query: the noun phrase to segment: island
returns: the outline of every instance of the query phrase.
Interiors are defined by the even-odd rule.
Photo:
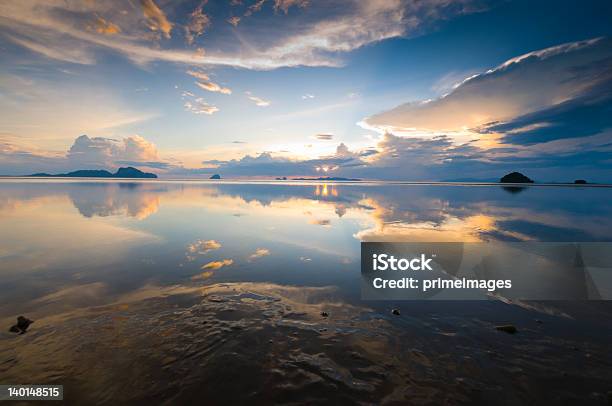
[[[500,179],[500,183],[534,183],[534,181],[521,173],[517,172],[513,172],[504,176]]]
[[[586,180],[582,179],[578,179],[574,181],[574,184],[587,184],[588,182]]]
[[[218,174],[213,174],[209,179],[217,180],[221,179],[221,176]]]
[[[106,170],[79,170],[61,174],[36,173],[28,176],[31,177],[72,177],[103,178],[157,178],[157,174],[144,172],[134,167],[120,167],[114,174]]]

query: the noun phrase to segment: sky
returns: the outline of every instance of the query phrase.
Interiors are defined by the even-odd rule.
[[[612,3],[604,2],[445,0],[242,0],[210,1],[131,0],[123,1],[23,0],[0,2],[0,175],[21,175],[39,172],[59,173],[79,169],[111,169],[131,165],[170,178],[207,177],[216,172],[225,177],[337,176],[387,180],[439,181],[444,180],[493,180],[515,169],[539,181],[572,181],[579,178],[612,184]]]

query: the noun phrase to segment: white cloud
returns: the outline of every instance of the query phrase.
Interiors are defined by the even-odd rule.
[[[198,97],[191,100],[185,101],[184,106],[186,110],[191,112],[195,114],[202,114],[211,115],[219,111],[217,107],[209,104],[202,98]]]
[[[157,170],[165,170],[174,166],[169,161],[161,159],[155,145],[139,135],[134,135],[119,139],[104,137],[91,137],[84,135],[77,137],[67,152],[52,152],[40,150],[30,146],[19,146],[18,139],[0,134],[0,174],[24,175],[38,172],[61,173],[78,169],[105,169],[112,170],[122,166],[136,166],[140,168],[149,168]]]
[[[202,97],[197,97],[194,93],[187,91],[183,91],[181,95],[184,102],[184,106],[185,110],[195,114],[202,114],[211,115],[219,111],[219,108],[206,102]]]
[[[270,101],[263,99],[254,95],[249,91],[245,92],[245,95],[246,93],[248,99],[255,103],[255,105],[259,106],[260,107],[266,107],[270,105],[271,103]]]
[[[475,128],[491,122],[504,121],[567,101],[598,85],[608,79],[603,73],[609,68],[604,61],[612,56],[612,40],[596,39],[571,43],[526,54],[509,60],[501,65],[482,74],[468,78],[446,95],[435,100],[419,101],[401,105],[389,111],[377,114],[364,120],[365,125],[383,132],[437,132],[462,131]],[[582,73],[578,74],[577,69],[581,69]]]
[[[154,162],[160,160],[155,145],[140,136],[136,135],[117,140],[101,137],[93,137],[91,138],[86,135],[82,135],[76,139],[66,155],[68,160],[73,166],[84,168],[94,167],[106,168],[118,166],[117,163],[126,161],[133,162]]]

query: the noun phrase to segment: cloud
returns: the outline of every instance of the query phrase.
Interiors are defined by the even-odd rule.
[[[270,105],[271,103],[270,101],[263,99],[254,95],[249,91],[245,92],[245,95],[246,93],[248,99],[255,103],[255,105],[259,106],[260,107],[266,107]]]
[[[241,18],[237,16],[233,16],[229,18],[228,17],[227,22],[230,24],[235,27],[237,27],[241,20]]]
[[[200,115],[201,114],[211,115],[219,111],[219,108],[208,103],[201,97],[197,97],[189,92],[183,92],[183,98],[186,99],[184,103],[184,108],[191,113]]]
[[[191,244],[187,248],[187,252],[191,254],[198,254],[202,255],[214,250],[220,249],[222,245],[216,240],[198,240]]]
[[[211,22],[209,16],[203,12],[203,6],[207,3],[204,0],[199,6],[195,8],[193,12],[189,15],[189,19],[188,23],[185,27],[185,34],[186,40],[189,45],[193,44],[194,40],[198,37],[202,35],[209,26]]]
[[[219,160],[213,160],[203,161],[202,164],[209,167],[214,167],[216,173],[229,176],[320,176],[321,171],[329,175],[345,167],[363,164],[356,153],[351,153],[344,144],[340,144],[336,154],[313,159],[304,160],[292,159],[281,156],[276,156],[269,152],[263,152],[256,156],[246,155],[239,159],[235,159],[227,161]]]
[[[330,227],[331,225],[331,221],[328,219],[313,219],[309,221],[310,224],[323,226],[326,227]]]
[[[333,134],[318,134],[314,136],[316,137],[314,138],[321,140],[332,140],[334,136]]]
[[[568,138],[580,138],[592,136],[612,127],[612,70],[609,70],[607,80],[599,83],[591,89],[577,97],[534,112],[530,113],[502,122],[497,122],[486,125],[478,129],[482,134],[493,133],[503,134],[501,142],[509,144],[522,145],[530,145]]]
[[[223,267],[232,265],[234,261],[231,259],[223,259],[225,260],[217,261],[213,261],[206,264],[201,267],[201,269],[217,270]]]
[[[367,167],[361,172],[386,179],[395,176],[393,172],[402,173],[406,177],[422,180],[439,180],[464,178],[481,179],[498,179],[500,175],[508,171],[529,169],[538,180],[570,180],[578,173],[588,173],[600,180],[609,179],[604,174],[612,165],[609,158],[612,148],[609,138],[612,125],[612,38],[597,38],[589,40],[568,43],[518,56],[486,72],[466,79],[446,95],[434,100],[409,103],[365,119],[362,125],[380,132],[396,132],[400,135],[385,134],[377,146],[376,152],[363,157]]]
[[[208,166],[214,166],[214,171],[225,177],[240,176],[252,177],[263,176],[329,176],[353,178],[416,181],[476,180],[495,181],[506,173],[517,170],[526,172],[539,181],[572,181],[579,173],[596,181],[610,181],[609,171],[612,169],[610,131],[598,135],[576,139],[561,139],[544,143],[537,149],[520,145],[502,148],[497,147],[489,148],[479,147],[472,142],[458,143],[452,136],[438,135],[429,137],[411,136],[400,136],[389,133],[382,135],[375,145],[352,151],[344,142],[338,145],[334,154],[313,159],[300,160],[274,155],[268,152],[253,156],[247,155],[240,159],[225,161],[216,160],[202,162]]]
[[[71,63],[86,65],[92,65],[95,63],[95,59],[91,50],[79,44],[75,44],[75,46],[63,47],[48,47],[43,43],[27,38],[22,38],[10,35],[6,35],[6,37],[16,44],[21,46],[29,50],[44,56],[48,58]]]
[[[309,0],[275,0],[274,3],[274,10],[277,11],[281,10],[282,11],[286,14],[288,13],[289,9],[289,8],[293,7],[306,8],[309,4]]]
[[[207,279],[213,276],[214,274],[213,272],[209,271],[205,272],[204,272],[198,275],[193,276],[191,279],[194,280],[202,280]]]
[[[171,31],[173,27],[173,23],[169,22],[164,12],[157,6],[153,0],[140,0],[140,1],[144,15],[147,19],[149,24],[149,28],[153,31],[159,31],[163,34],[165,38],[169,39],[171,36]]]
[[[146,140],[142,137],[137,135],[127,137],[121,140],[117,140],[101,137],[93,137],[91,138],[86,135],[82,135],[76,139],[66,155],[71,164],[82,167],[99,167],[106,168],[116,166],[116,161],[159,161],[159,157],[155,145]]]
[[[247,11],[245,12],[244,16],[251,16],[251,15],[260,11],[266,0],[256,0],[252,5],[248,7]]]
[[[218,25],[219,33],[210,37],[212,50],[204,54],[199,50],[186,50],[168,41],[161,47],[159,43],[160,36],[170,40],[173,24],[153,0],[140,0],[141,13],[134,13],[133,4],[119,1],[97,2],[52,2],[44,0],[33,0],[21,2],[4,2],[0,7],[0,24],[10,40],[39,54],[73,63],[93,63],[96,54],[102,47],[122,54],[138,64],[160,61],[206,66],[220,65],[256,69],[271,69],[294,66],[341,66],[343,62],[339,55],[384,39],[419,35],[440,21],[463,14],[481,11],[471,1],[465,0],[451,4],[447,1],[431,0],[416,2],[405,0],[374,1],[366,2],[355,0],[332,0],[311,5],[308,13],[289,13],[290,6],[304,7],[305,1],[274,1],[274,9],[280,12],[274,15],[260,14],[250,21],[239,44],[228,42],[222,26]],[[180,2],[166,2],[163,6],[177,18],[186,20],[186,41],[190,42],[203,32],[210,30],[210,19],[199,7],[185,15]],[[99,15],[122,29],[114,35],[100,35],[87,29],[83,20],[90,21],[92,15]],[[250,6],[245,15],[251,15],[263,7],[264,1],[260,0]],[[239,20],[229,19],[237,24]]]
[[[310,99],[314,99],[315,97],[314,95],[310,94],[306,94],[301,96],[301,98],[304,100]]]
[[[221,86],[213,82],[207,81],[209,82],[201,82],[199,81],[195,84],[202,89],[205,90],[212,92],[216,92],[228,95],[232,93],[231,89],[224,87]]]
[[[270,252],[268,249],[262,248],[258,248],[254,253],[250,255],[248,259],[250,262],[262,257],[271,255],[270,254]]]
[[[115,24],[110,21],[106,20],[103,18],[98,16],[96,19],[93,27],[90,28],[101,34],[112,35],[121,32],[121,29]]]
[[[348,145],[347,147],[344,143],[340,143],[337,147],[335,156],[341,158],[356,157],[357,155],[349,150]]]
[[[172,169],[175,165],[160,158],[156,146],[141,136],[135,135],[119,139],[82,135],[76,138],[67,152],[63,153],[53,153],[37,150],[32,147],[27,148],[17,146],[11,137],[5,137],[0,134],[0,174],[23,175],[39,172],[61,173],[77,169],[107,169],[112,170],[120,166],[133,166],[141,168],[152,168],[162,170]]]
[[[570,43],[529,53],[509,60],[501,65],[482,74],[470,77],[445,96],[432,100],[407,103],[389,111],[375,115],[364,120],[365,125],[383,132],[420,131],[439,132],[462,131],[466,129],[474,129],[493,122],[499,124],[527,114],[551,108],[589,94],[600,97],[593,89],[609,84],[610,78],[609,70],[612,65],[612,39],[593,39]]]
[[[232,93],[231,89],[223,87],[218,84],[211,81],[208,75],[203,72],[191,70],[188,70],[186,73],[198,79],[199,79],[196,83],[197,86],[204,90],[212,92],[216,92],[228,95]]]

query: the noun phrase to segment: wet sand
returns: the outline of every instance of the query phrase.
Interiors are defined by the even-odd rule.
[[[391,303],[363,302],[356,306],[338,300],[333,287],[293,287],[262,283],[227,283],[190,288],[164,288],[154,295],[143,293],[113,304],[41,317],[22,336],[4,332],[0,336],[0,373],[4,382],[64,384],[65,404],[271,404],[504,404],[608,404],[611,383],[612,359],[609,348],[611,305],[601,302],[570,305],[577,317],[559,306],[537,306],[538,310],[495,302],[434,303],[402,302],[400,315],[391,314]],[[516,335],[494,329],[501,321],[518,327]]]

